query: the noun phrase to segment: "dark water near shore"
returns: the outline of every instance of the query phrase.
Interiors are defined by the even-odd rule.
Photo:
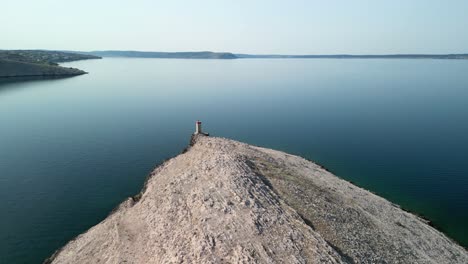
[[[138,193],[146,176],[154,166],[164,159],[178,154],[187,144],[196,119],[201,119],[211,134],[294,153],[318,162],[339,176],[371,190],[404,207],[424,215],[464,246],[468,245],[468,61],[442,60],[341,60],[337,59],[291,60],[175,60],[153,59],[104,59],[69,63],[65,65],[83,69],[91,74],[66,79],[0,83],[0,263],[39,263],[69,240],[100,221],[124,198]]]

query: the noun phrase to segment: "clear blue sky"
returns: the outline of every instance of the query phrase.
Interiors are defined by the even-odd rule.
[[[143,0],[2,0],[0,7],[0,49],[31,49],[98,50],[110,49],[160,51],[195,51],[204,50],[267,54],[273,53],[288,54],[335,54],[340,53],[359,54],[418,53],[468,53],[468,0],[323,0],[319,1],[311,0],[169,0],[165,1]]]

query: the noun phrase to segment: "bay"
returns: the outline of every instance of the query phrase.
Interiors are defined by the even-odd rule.
[[[196,120],[202,120],[204,129],[213,135],[230,138],[299,155],[319,163],[340,177],[353,182],[431,220],[433,224],[464,246],[468,246],[468,121],[468,60],[357,59],[260,59],[204,60],[106,58],[101,60],[77,61],[63,65],[87,70],[89,74],[66,79],[7,81],[0,82],[0,217],[0,263],[39,263],[71,239],[104,219],[111,210],[127,197],[138,193],[152,168],[166,159],[176,155],[187,145]]]

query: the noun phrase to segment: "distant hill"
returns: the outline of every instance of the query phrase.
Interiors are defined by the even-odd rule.
[[[80,60],[93,59],[99,59],[100,57],[89,55],[55,51],[33,50],[0,50],[0,78],[15,77],[31,77],[36,76],[40,77],[69,76],[85,74],[86,72],[78,69],[59,66],[58,63]]]
[[[80,52],[81,54],[85,54],[106,57],[126,57],[149,58],[165,58],[188,59],[234,59],[238,58],[234,54],[222,52],[222,53],[206,51],[198,52],[154,52],[132,51],[98,51],[84,52]]]

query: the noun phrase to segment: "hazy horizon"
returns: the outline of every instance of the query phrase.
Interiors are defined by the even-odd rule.
[[[315,1],[295,0],[286,2],[261,0],[253,2],[247,1],[181,1],[159,2],[140,0],[130,2],[118,1],[99,1],[84,0],[79,3],[58,0],[30,1],[25,0],[13,1],[6,0],[2,5],[2,15],[0,19],[2,38],[0,49],[37,49],[82,51],[101,50],[124,50],[178,52],[183,51],[208,51],[253,54],[286,54],[291,55],[314,54],[432,54],[467,53],[468,41],[468,17],[464,15],[468,7],[468,1],[449,1],[429,0],[379,2],[367,0],[353,1]]]

